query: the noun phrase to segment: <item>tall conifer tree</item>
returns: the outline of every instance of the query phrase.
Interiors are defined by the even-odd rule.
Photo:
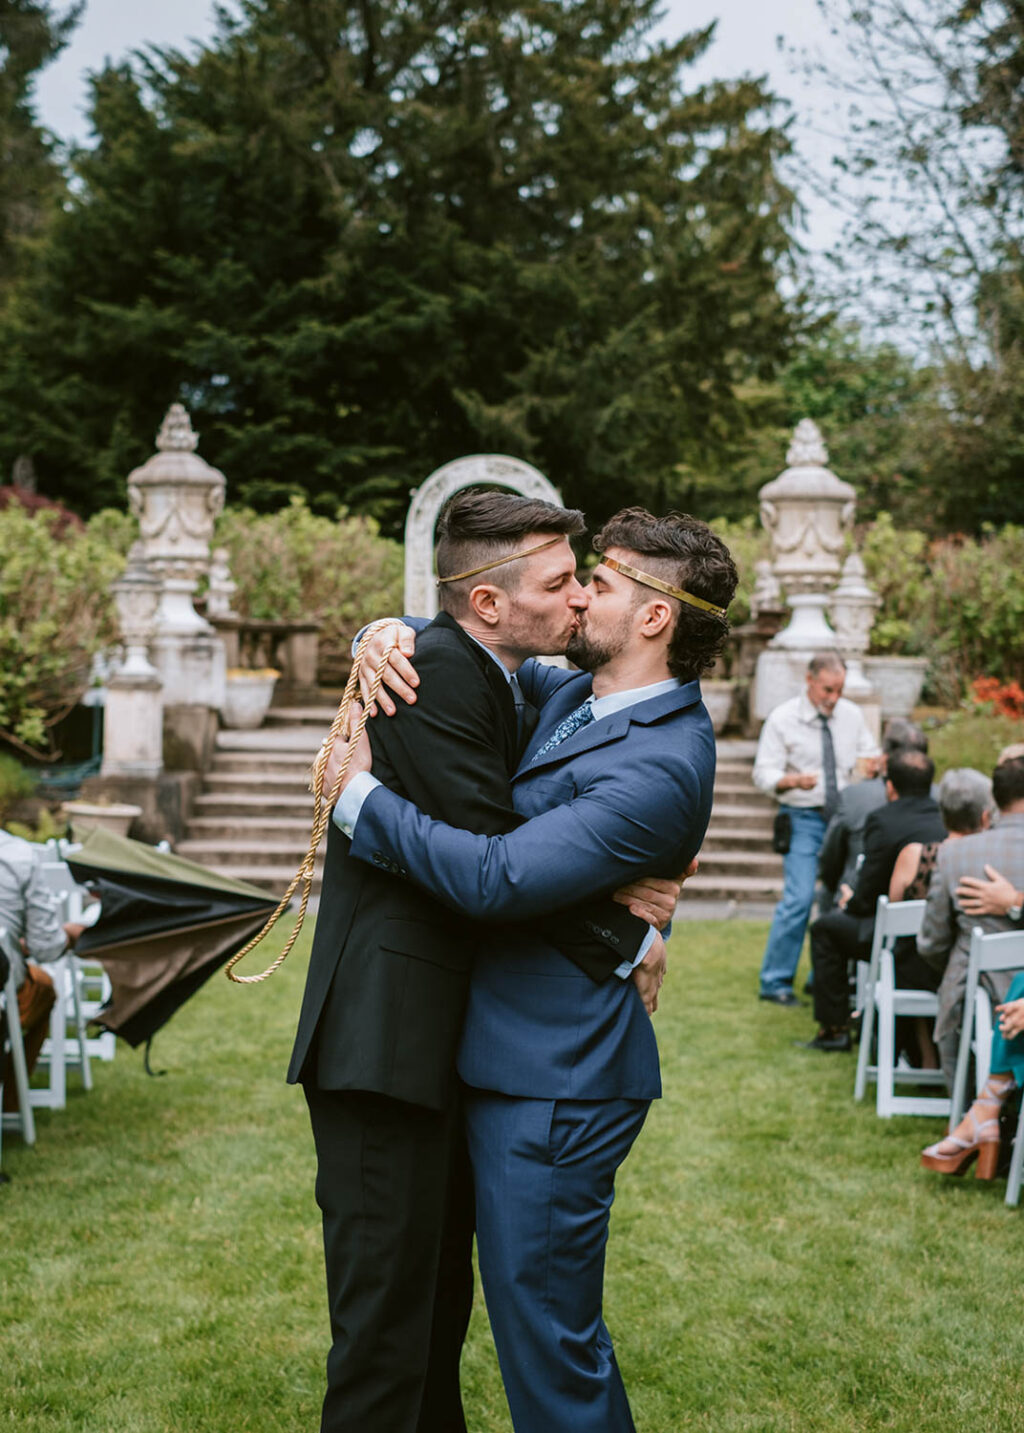
[[[777,173],[788,142],[758,81],[687,86],[687,68],[712,42],[709,28],[670,44],[651,41],[656,0],[496,0],[468,5],[446,0],[246,0],[205,49],[188,55],[167,50],[106,72],[95,83],[96,148],[79,156],[77,190],[1,338],[16,359],[0,384],[0,441],[32,452],[50,490],[85,508],[118,497],[126,470],[149,451],[162,408],[175,396],[191,405],[206,457],[226,469],[234,494],[267,505],[292,488],[401,521],[409,490],[441,462],[470,451],[503,449],[531,459],[597,518],[624,500],[685,501],[688,471],[725,451],[746,421],[737,386],[771,376],[789,343],[794,320],[778,289],[788,259],[790,195]]]

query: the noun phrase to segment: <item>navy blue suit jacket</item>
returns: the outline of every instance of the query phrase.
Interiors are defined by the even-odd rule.
[[[355,829],[351,855],[370,864],[385,861],[452,909],[497,924],[476,954],[458,1069],[469,1085],[513,1095],[570,1099],[652,1098],[661,1093],[657,1051],[652,1025],[633,982],[613,978],[596,985],[536,933],[504,928],[500,922],[525,920],[599,893],[605,894],[643,873],[677,877],[701,846],[710,814],[715,763],[714,733],[695,681],[594,722],[534,762],[532,758],[561,720],[590,695],[591,677],[527,663],[519,673],[526,698],[541,709],[540,721],[513,782],[514,805],[528,822],[506,836],[480,837],[433,820],[383,786],[368,796]]]

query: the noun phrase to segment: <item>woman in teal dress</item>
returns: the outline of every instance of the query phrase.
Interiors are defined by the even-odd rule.
[[[989,1079],[956,1130],[940,1142],[929,1147],[922,1153],[921,1162],[925,1167],[947,1174],[962,1174],[974,1159],[978,1159],[977,1179],[993,1179],[998,1166],[999,1150],[999,1114],[1002,1104],[1017,1087],[1024,1084],[1024,972],[1013,979],[1005,1002],[996,1007],[998,1022],[992,1041]]]

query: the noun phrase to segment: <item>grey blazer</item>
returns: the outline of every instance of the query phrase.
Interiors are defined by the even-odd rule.
[[[976,925],[987,931],[1001,931],[1018,928],[1005,917],[966,915],[955,901],[955,890],[962,876],[985,877],[984,865],[992,865],[1019,889],[1024,888],[1024,813],[1001,816],[992,829],[959,839],[947,839],[940,848],[929,891],[922,928],[917,941],[919,953],[931,966],[944,973],[939,990],[939,1010],[935,1031],[936,1040],[956,1034],[960,1029],[972,930]],[[992,974],[984,978],[993,996],[1000,1001],[1005,1000],[1013,972]]]

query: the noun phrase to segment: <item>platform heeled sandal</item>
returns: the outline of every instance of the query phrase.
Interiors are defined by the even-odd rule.
[[[1000,1145],[999,1122],[999,1110],[1003,1102],[1016,1085],[1011,1075],[998,1082],[991,1076],[967,1113],[959,1129],[969,1122],[969,1139],[953,1133],[923,1151],[920,1158],[923,1167],[948,1175],[962,1175],[976,1158],[978,1162],[976,1178],[980,1180],[993,1180],[998,1169]],[[992,1114],[979,1121],[978,1114],[984,1109],[992,1110]]]

